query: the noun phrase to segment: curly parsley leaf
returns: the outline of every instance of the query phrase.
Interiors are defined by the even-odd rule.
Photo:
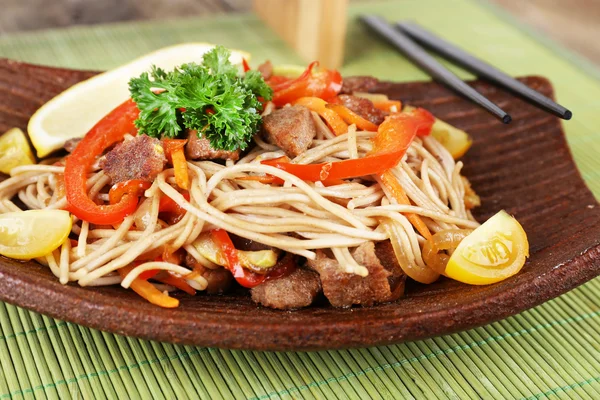
[[[203,66],[209,69],[212,74],[226,76],[231,79],[235,79],[238,75],[238,69],[229,62],[230,51],[222,46],[218,46],[206,53],[203,57]]]
[[[245,85],[249,89],[258,96],[268,100],[272,99],[273,92],[271,88],[264,80],[261,73],[255,70],[250,70],[245,73],[243,80]]]
[[[153,137],[176,137],[181,134],[184,128],[198,131],[200,135],[207,138],[214,149],[225,150],[245,149],[252,137],[256,132],[261,121],[260,112],[262,105],[258,97],[268,100],[272,99],[272,91],[258,71],[250,71],[240,76],[238,69],[229,62],[230,51],[219,45],[204,55],[202,64],[188,63],[170,72],[154,67],[150,71],[130,80],[129,85],[131,96],[140,110],[139,118],[135,122],[140,134],[146,134]]]

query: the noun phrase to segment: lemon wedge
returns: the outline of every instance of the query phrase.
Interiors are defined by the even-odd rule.
[[[282,64],[278,65],[273,65],[273,75],[278,76],[283,76],[289,78],[296,78],[300,76],[305,71],[307,67],[298,65],[288,64]]]
[[[72,228],[72,221],[69,212],[61,210],[30,210],[26,211],[0,214],[0,255],[16,259],[26,260],[44,256],[50,253],[59,247],[67,240]]]
[[[37,155],[41,158],[62,147],[66,140],[83,136],[103,117],[129,97],[128,83],[130,79],[150,70],[152,64],[169,71],[184,63],[195,62],[200,63],[204,54],[215,46],[207,43],[186,43],[161,49],[143,56],[117,68],[100,74],[73,86],[58,95],[42,106],[31,118],[28,125],[28,131],[33,145],[37,151]],[[231,50],[231,62],[235,65],[241,64],[243,58],[250,59],[250,54],[241,51]]]
[[[7,174],[15,167],[25,165],[30,165],[35,163],[35,158],[32,152],[26,137],[22,130],[18,128],[13,128],[4,133],[0,138],[0,172]]]
[[[483,285],[495,283],[514,275],[520,271],[529,255],[529,247],[527,235],[517,220],[504,211],[500,211],[470,234],[463,239],[450,258],[446,267],[445,275],[460,282],[475,285]]]

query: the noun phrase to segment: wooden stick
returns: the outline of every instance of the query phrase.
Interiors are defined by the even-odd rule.
[[[347,22],[347,6],[348,0],[254,0],[254,10],[268,25],[296,50],[300,56],[308,62],[318,60],[324,68],[337,68],[342,66]]]

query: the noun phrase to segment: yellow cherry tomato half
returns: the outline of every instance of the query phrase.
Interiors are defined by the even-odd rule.
[[[504,211],[500,211],[470,234],[463,239],[450,258],[445,271],[445,275],[460,282],[475,285],[483,285],[495,283],[514,275],[520,271],[529,255],[529,246],[527,236],[522,227],[516,219]]]
[[[62,245],[66,239],[67,240],[72,228],[72,221],[69,212],[61,210],[28,210],[28,211],[0,214],[0,255],[16,259],[27,260],[47,255]]]

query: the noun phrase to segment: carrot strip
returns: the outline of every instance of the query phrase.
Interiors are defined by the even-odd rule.
[[[338,116],[338,114],[333,111],[326,108],[315,111],[323,118],[324,118],[328,126],[332,129],[333,133],[337,136],[347,133],[348,129],[348,125]]]
[[[357,128],[362,130],[375,132],[378,130],[378,126],[370,121],[362,117],[343,105],[339,104],[330,104],[332,103],[326,105],[326,108],[330,109],[337,113],[346,123],[351,124],[355,124]]]
[[[155,288],[152,284],[138,277],[131,282],[130,288],[133,290],[139,295],[151,303],[158,306],[166,308],[175,308],[179,306],[179,300],[171,297]],[[131,265],[122,268],[118,270],[120,276],[123,278],[136,266]]]
[[[379,175],[379,176],[383,184],[391,191],[393,196],[400,204],[407,205],[411,205],[410,201],[407,196],[404,190],[398,181],[389,170]],[[431,239],[432,235],[429,229],[423,221],[418,215],[410,213],[402,213],[411,223],[420,234],[427,239]]]
[[[152,279],[154,279],[162,283],[173,286],[191,295],[195,295],[196,291],[193,287],[188,284],[184,278],[180,277],[174,275],[168,271],[162,271]]]
[[[175,180],[177,185],[182,189],[189,190],[189,179],[187,163],[185,156],[184,149],[182,148],[178,148],[171,153],[172,162],[173,162]]]
[[[163,139],[162,142],[167,159],[171,162],[174,168],[174,172],[176,183],[181,189],[188,190],[189,188],[189,179],[187,163],[185,156],[184,148],[187,142],[187,139]]]
[[[336,136],[347,133],[348,126],[340,116],[334,111],[326,107],[328,103],[324,100],[316,97],[302,97],[293,104],[304,106],[315,112],[325,120],[329,127]]]

